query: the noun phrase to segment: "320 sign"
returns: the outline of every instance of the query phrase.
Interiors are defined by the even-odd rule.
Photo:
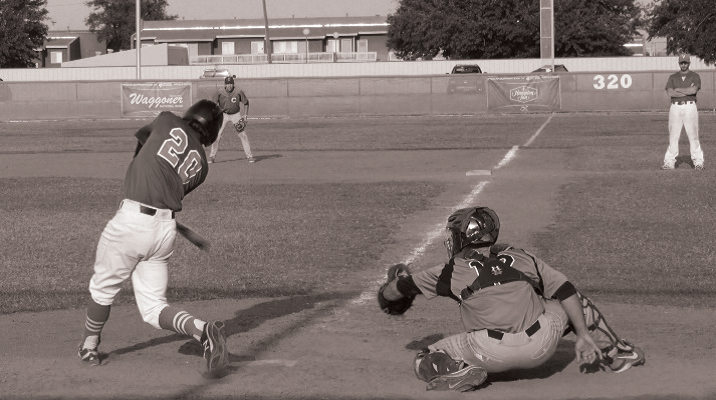
[[[601,75],[597,75],[592,79],[597,82],[592,86],[598,90],[606,89],[608,90],[612,89],[627,88],[631,87],[633,82],[631,75],[626,74],[619,76],[612,74],[605,77]]]

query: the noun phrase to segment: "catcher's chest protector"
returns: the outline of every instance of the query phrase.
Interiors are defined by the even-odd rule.
[[[477,274],[477,278],[472,284],[461,291],[460,298],[464,301],[479,290],[486,287],[500,285],[506,283],[517,281],[524,281],[535,287],[535,283],[523,273],[511,266],[515,261],[513,257],[507,254],[500,254],[496,256],[492,255],[488,258],[480,255],[480,259],[473,259],[468,261],[468,265],[475,270]]]

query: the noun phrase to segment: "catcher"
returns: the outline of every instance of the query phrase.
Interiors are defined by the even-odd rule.
[[[644,351],[618,337],[592,302],[578,291],[564,275],[527,251],[502,244],[496,245],[500,227],[497,213],[486,207],[470,207],[455,211],[448,219],[445,244],[449,262],[414,274],[403,264],[392,266],[388,273],[388,282],[379,288],[378,299],[381,310],[392,315],[401,315],[410,308],[416,296],[421,294],[431,299],[441,296],[451,298],[459,304],[460,315],[466,331],[440,340],[417,354],[414,361],[415,375],[427,383],[427,390],[473,391],[487,379],[488,374],[509,370],[537,368],[551,358],[561,337],[572,331],[576,334],[575,350],[577,361],[618,373],[645,363]]]
[[[125,281],[131,277],[137,305],[144,321],[158,329],[164,329],[193,337],[203,345],[207,372],[215,373],[228,364],[228,355],[224,322],[218,321],[206,322],[177,307],[168,305],[166,295],[169,274],[168,261],[172,254],[177,232],[183,235],[198,247],[208,249],[208,243],[188,228],[175,221],[175,214],[181,211],[184,196],[202,184],[207,177],[208,169],[204,147],[212,144],[216,139],[223,116],[217,104],[208,100],[200,100],[189,108],[182,118],[167,111],[160,113],[153,122],[139,129],[135,135],[138,141],[134,157],[127,170],[125,180],[125,198],[120,204],[119,209],[102,233],[97,248],[93,274],[89,286],[90,298],[87,305],[84,332],[77,354],[82,362],[94,365],[102,363],[98,349],[103,328],[109,318],[111,306]]]
[[[225,87],[219,90],[216,100],[224,114],[223,122],[219,130],[219,134],[216,140],[211,146],[209,159],[209,163],[214,163],[223,131],[226,126],[229,122],[232,124],[240,139],[248,161],[251,163],[257,162],[252,154],[248,137],[245,131],[247,125],[247,121],[249,108],[249,101],[243,90],[239,89],[234,86],[234,77],[230,76],[225,78]],[[243,114],[240,110],[243,105]]]

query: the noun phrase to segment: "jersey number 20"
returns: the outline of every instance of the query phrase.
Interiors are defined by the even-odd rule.
[[[180,128],[174,128],[168,134],[172,137],[164,141],[157,154],[170,163],[181,179],[183,184],[187,182],[201,170],[201,158],[197,150],[191,150],[182,158],[187,149],[188,145],[187,134]]]

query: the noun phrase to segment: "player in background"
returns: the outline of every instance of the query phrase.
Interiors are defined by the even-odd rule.
[[[123,283],[131,277],[138,308],[144,321],[158,329],[164,329],[193,337],[203,345],[207,371],[214,372],[225,366],[228,361],[224,323],[220,321],[207,322],[167,303],[166,292],[168,281],[168,261],[172,254],[177,232],[175,214],[181,211],[183,197],[203,183],[209,171],[204,148],[215,141],[223,118],[221,109],[211,100],[200,100],[189,108],[182,118],[170,112],[161,112],[154,121],[137,131],[138,145],[125,177],[125,199],[120,202],[119,209],[106,226],[97,245],[94,273],[89,284],[91,297],[88,303],[83,337],[77,354],[82,361],[93,364],[101,363],[98,349],[102,330],[109,317],[111,306]]]
[[[413,274],[402,263],[390,268],[388,282],[379,289],[378,298],[381,308],[388,314],[402,314],[410,308],[415,297],[420,294],[432,299],[441,296],[457,301],[465,331],[438,341],[416,355],[413,367],[418,379],[428,382],[427,390],[448,390],[467,391],[474,390],[485,381],[490,373],[539,367],[549,360],[555,352],[560,339],[572,330],[576,335],[575,351],[577,361],[618,373],[645,362],[645,355],[640,349],[618,337],[592,302],[577,290],[565,276],[529,252],[503,244],[496,244],[500,227],[497,213],[486,207],[471,207],[455,211],[448,219],[445,246],[448,252],[448,262]]]
[[[679,71],[669,76],[665,88],[671,99],[668,127],[669,133],[669,146],[664,157],[663,170],[674,170],[676,166],[676,158],[679,152],[679,141],[683,127],[690,142],[690,154],[695,170],[704,170],[704,156],[699,139],[699,127],[697,103],[697,93],[701,87],[701,80],[699,74],[690,70],[690,54],[679,54]]]
[[[214,163],[223,132],[226,125],[231,122],[240,139],[248,161],[253,164],[256,161],[252,154],[248,137],[245,131],[249,109],[249,101],[243,90],[239,89],[234,86],[234,77],[229,76],[225,78],[224,87],[220,89],[216,98],[217,102],[224,113],[224,117],[217,140],[212,144],[209,159],[209,163]],[[240,108],[243,106],[243,114]]]

